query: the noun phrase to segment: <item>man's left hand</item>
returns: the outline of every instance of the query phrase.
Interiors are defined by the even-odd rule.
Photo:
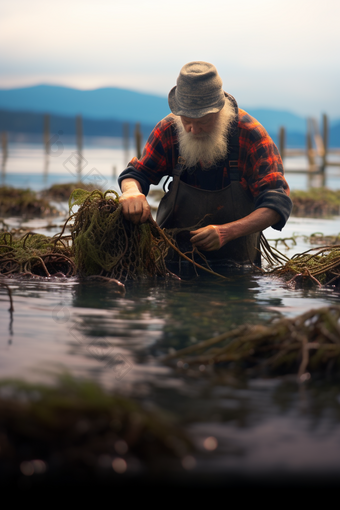
[[[191,239],[192,244],[199,249],[206,251],[211,251],[220,249],[222,245],[222,242],[220,229],[221,227],[217,225],[209,225],[189,233],[193,235]]]

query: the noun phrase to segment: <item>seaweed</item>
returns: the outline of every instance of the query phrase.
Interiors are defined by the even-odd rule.
[[[0,381],[0,471],[3,475],[14,471],[19,473],[19,467],[23,474],[32,474],[39,471],[39,466],[54,472],[69,471],[74,473],[82,469],[88,472],[94,472],[101,467],[107,467],[121,474],[135,464],[136,459],[149,466],[173,459],[180,461],[193,447],[192,443],[182,427],[169,415],[158,409],[148,410],[132,398],[106,391],[92,380],[79,380],[67,373],[58,374],[56,383],[52,385],[8,379]],[[39,459],[39,464],[33,459]]]
[[[293,202],[293,206],[292,215],[300,217],[316,217],[321,218],[334,216],[340,214],[340,190],[331,190],[327,188],[311,188],[309,191],[303,191],[295,190],[291,191],[290,196]]]
[[[180,366],[207,365],[232,364],[234,369],[240,368],[249,372],[260,371],[276,375],[297,373],[299,379],[303,381],[310,377],[309,371],[328,372],[330,365],[340,365],[340,306],[330,306],[315,310],[310,310],[294,318],[273,319],[266,324],[245,324],[225,333],[188,347],[164,357],[164,361],[180,360]]]
[[[99,190],[89,191],[77,188],[70,196],[69,205],[71,214],[65,222],[61,232],[51,237],[29,231],[19,238],[10,232],[0,232],[0,274],[7,275],[69,276],[96,277],[116,282],[122,288],[119,282],[134,279],[156,277],[177,277],[167,269],[165,260],[169,247],[177,251],[179,255],[198,267],[218,277],[225,278],[206,267],[201,266],[179,250],[172,239],[150,217],[145,224],[136,225],[126,219],[122,213],[122,207],[119,203],[119,196],[115,191],[109,190],[104,193]],[[70,229],[70,234],[65,234],[66,227]],[[77,211],[72,213],[74,207],[78,207]]]
[[[28,232],[17,240],[10,232],[5,232],[0,234],[0,274],[5,275],[20,274],[20,276],[27,275],[49,276],[53,275],[68,276],[73,276],[76,272],[76,268],[73,259],[73,249],[71,245],[71,237],[58,235],[50,237],[32,232]]]
[[[54,184],[49,188],[42,191],[41,195],[50,199],[57,201],[68,201],[70,196],[74,190],[79,189],[81,183],[73,182],[67,183],[58,183]],[[82,183],[81,184],[82,189],[89,191],[94,191],[95,189],[99,189],[98,185]]]
[[[0,215],[5,217],[12,216],[20,216],[24,218],[28,218],[60,215],[60,212],[44,198],[39,198],[35,192],[29,189],[24,189],[14,188],[7,186],[0,186]]]

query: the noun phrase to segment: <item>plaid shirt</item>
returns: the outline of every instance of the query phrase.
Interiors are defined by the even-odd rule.
[[[278,211],[283,221],[273,227],[281,230],[287,220],[291,211],[292,206],[289,197],[289,186],[284,177],[283,164],[278,149],[266,131],[260,123],[243,110],[239,108],[239,151],[238,168],[240,172],[240,183],[246,192],[250,193],[255,201],[255,208],[268,207]],[[150,184],[157,185],[163,176],[171,176],[179,155],[178,148],[178,143],[173,114],[170,114],[158,123],[148,138],[140,160],[134,157],[119,178],[119,185],[124,178],[130,177],[136,179],[141,185],[144,195],[148,194]],[[214,190],[223,188],[229,185],[230,181],[226,162],[222,161],[216,168],[216,172],[206,172],[198,168],[193,174],[187,172],[182,180],[195,187]],[[202,185],[201,176],[208,177],[212,183],[209,187]]]

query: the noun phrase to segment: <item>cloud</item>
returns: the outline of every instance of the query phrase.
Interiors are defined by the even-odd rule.
[[[156,0],[97,1],[61,0],[53,4],[37,0],[13,0],[4,7],[0,23],[0,46],[7,49],[0,58],[0,83],[1,87],[37,83],[60,83],[86,88],[110,85],[151,92],[165,95],[174,84],[181,65],[192,60],[208,60],[216,65],[228,90],[247,104],[263,107],[267,101],[277,106],[305,112],[311,108],[318,112],[331,107],[334,114],[340,115],[340,105],[336,92],[340,87],[340,74],[335,63],[338,59],[340,4],[334,0],[326,0],[321,4],[315,0],[288,0],[281,2],[244,0],[238,4],[229,0],[172,0],[171,4],[163,4]]]

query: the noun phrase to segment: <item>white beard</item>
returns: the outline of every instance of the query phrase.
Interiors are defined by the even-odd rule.
[[[231,102],[226,97],[225,105],[220,112],[215,125],[212,131],[208,133],[202,133],[194,136],[191,132],[187,133],[184,128],[180,117],[176,115],[174,119],[178,137],[179,147],[179,154],[185,161],[185,166],[188,168],[193,167],[200,163],[202,167],[208,169],[227,155],[228,149],[228,135],[233,120],[236,114]]]

